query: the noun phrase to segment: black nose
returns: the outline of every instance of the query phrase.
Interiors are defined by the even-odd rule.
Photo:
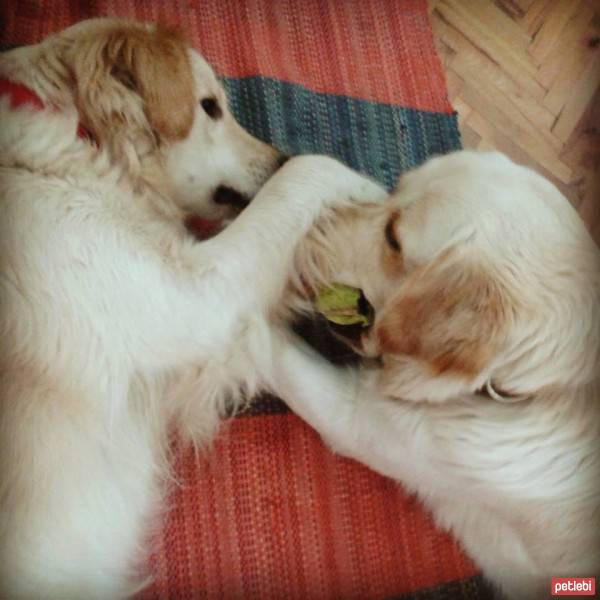
[[[250,200],[247,196],[230,187],[221,185],[222,186],[217,187],[213,195],[213,201],[217,204],[226,205],[241,209],[245,208],[249,204]]]
[[[277,162],[277,167],[280,168],[291,158],[291,156],[283,154],[282,154],[278,157]]]

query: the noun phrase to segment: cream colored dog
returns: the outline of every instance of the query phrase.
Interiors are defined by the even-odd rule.
[[[234,406],[259,385],[259,364],[271,364],[267,315],[282,293],[296,245],[325,207],[351,195],[383,197],[381,189],[331,159],[305,157],[290,160],[267,184],[233,225],[206,242],[196,243],[183,224],[187,209],[219,220],[232,214],[230,204],[246,203],[280,163],[278,152],[244,132],[228,111],[225,95],[208,64],[175,32],[151,25],[104,19],[84,22],[38,44],[0,55],[0,337],[0,598],[113,599],[131,594],[140,583],[140,562],[145,556],[147,524],[162,508],[163,482],[168,476],[168,433],[175,430],[198,446],[209,441],[228,403]]]
[[[496,153],[462,152],[433,159],[400,179],[398,187],[385,204],[349,208],[319,223],[298,255],[298,264],[304,279],[314,283],[336,281],[362,288],[376,312],[375,324],[354,346],[380,364],[357,371],[339,370],[283,335],[274,370],[273,388],[336,449],[403,483],[409,490],[417,492],[441,526],[453,532],[490,580],[511,599],[549,597],[551,577],[600,575],[600,253],[574,210],[556,188],[537,174]]]

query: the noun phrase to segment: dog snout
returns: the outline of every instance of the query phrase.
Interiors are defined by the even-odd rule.
[[[216,204],[228,206],[241,210],[249,205],[250,198],[244,194],[228,186],[222,185],[217,187],[213,195],[213,200]]]

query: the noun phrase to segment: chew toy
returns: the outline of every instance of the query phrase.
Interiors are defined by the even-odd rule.
[[[320,313],[328,320],[339,325],[355,325],[359,324],[365,327],[371,325],[373,318],[372,310],[364,298],[360,289],[340,284],[334,284],[331,286],[323,289],[316,298],[316,309]]]

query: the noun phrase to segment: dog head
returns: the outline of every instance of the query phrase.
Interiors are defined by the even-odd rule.
[[[347,210],[328,225],[326,253],[331,254],[319,264],[329,264],[328,278],[362,288],[377,313],[374,324],[363,336],[356,348],[365,355],[381,357],[380,386],[385,395],[414,400],[441,401],[488,386],[508,398],[526,398],[549,386],[582,385],[597,376],[600,353],[600,253],[576,213],[559,191],[542,177],[496,153],[462,152],[434,159],[402,178],[386,205]]]
[[[49,75],[67,80],[82,123],[100,145],[107,148],[115,160],[163,190],[182,207],[210,218],[220,218],[244,206],[278,165],[281,157],[276,150],[248,134],[235,120],[229,110],[225,93],[210,66],[187,42],[179,31],[159,25],[112,19],[92,19],[78,24],[46,40],[40,47],[38,65]]]

